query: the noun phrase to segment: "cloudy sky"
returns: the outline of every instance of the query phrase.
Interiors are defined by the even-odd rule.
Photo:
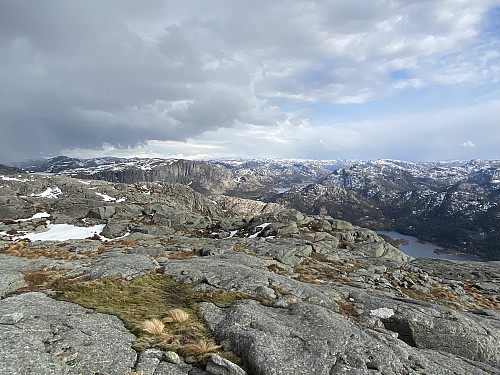
[[[117,156],[209,158],[240,157],[262,157],[340,159],[396,158],[405,160],[500,159],[500,0],[320,0],[316,1],[282,0],[146,0],[0,0],[0,163],[63,154],[76,157]]]

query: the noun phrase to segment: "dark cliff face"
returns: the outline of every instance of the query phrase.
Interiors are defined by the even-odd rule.
[[[38,161],[24,165],[25,170],[32,172],[55,173],[85,179],[105,180],[109,182],[130,183],[159,181],[186,185],[201,193],[222,193],[236,185],[231,171],[222,165],[211,165],[202,161],[158,159],[134,159],[112,158],[90,159],[77,159],[61,156],[50,159]]]
[[[89,174],[87,171],[82,171],[75,174],[76,177],[103,180],[111,182],[131,183],[160,181],[172,183],[178,183],[189,186],[195,190],[204,193],[218,191],[216,190],[224,191],[224,182],[230,180],[232,175],[230,171],[222,167],[214,167],[203,162],[183,160],[179,160],[169,163],[163,163],[148,169],[142,169],[137,167],[131,166],[127,168],[115,170],[112,168],[94,171]]]
[[[0,164],[0,174],[4,174],[6,175],[20,173],[24,173],[23,171],[17,168],[13,167],[7,166]]]

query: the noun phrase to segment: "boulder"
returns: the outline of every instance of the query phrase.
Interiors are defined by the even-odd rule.
[[[116,276],[130,279],[139,276],[148,274],[155,269],[159,267],[158,263],[150,259],[146,256],[138,254],[126,254],[118,252],[108,252],[103,256],[101,260],[87,268],[86,269],[87,277],[92,280],[105,277]]]
[[[201,303],[201,310],[203,318],[222,345],[240,354],[250,374],[269,375],[283,374],[292,375],[314,374],[319,375],[362,374],[369,375],[373,373],[394,374],[416,374],[425,369],[425,373],[436,375],[455,374],[465,375],[471,373],[485,375],[500,368],[482,364],[450,355],[414,348],[388,334],[367,330],[352,324],[341,316],[323,307],[300,302],[284,308],[265,307],[254,301],[243,300],[228,308],[219,308],[210,303]]]
[[[0,316],[18,313],[22,314],[22,318],[11,324],[0,324],[0,373],[5,374],[62,375],[92,374],[102,372],[112,375],[122,375],[131,371],[135,363],[136,353],[131,347],[135,337],[126,330],[120,320],[113,316],[96,313],[75,304],[53,300],[40,293],[27,293],[0,300]]]
[[[90,218],[101,219],[106,220],[112,217],[116,212],[116,207],[114,206],[102,206],[104,207],[100,207],[92,208],[92,209],[88,211],[86,217]]]

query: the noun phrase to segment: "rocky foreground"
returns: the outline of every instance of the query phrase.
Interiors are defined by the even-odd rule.
[[[0,374],[140,374],[162,375],[173,374],[329,374],[500,374],[500,262],[458,262],[430,259],[411,259],[369,230],[326,216],[311,216],[276,205],[221,196],[204,196],[182,185],[155,182],[127,184],[87,181],[55,176],[0,175]]]

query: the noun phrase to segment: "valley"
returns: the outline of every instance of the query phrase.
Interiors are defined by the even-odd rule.
[[[365,162],[350,160],[290,160],[268,159],[246,160],[194,161],[171,159],[130,159],[108,158],[81,160],[61,157],[16,165],[25,171],[37,173],[51,173],[74,177],[127,183],[159,181],[183,184],[203,194],[220,195],[251,199],[269,203],[275,203],[309,214],[324,214],[376,230],[392,230],[413,236],[451,250],[493,260],[500,259],[500,161],[480,161],[482,160],[425,163],[409,162],[394,160],[377,160]]]

